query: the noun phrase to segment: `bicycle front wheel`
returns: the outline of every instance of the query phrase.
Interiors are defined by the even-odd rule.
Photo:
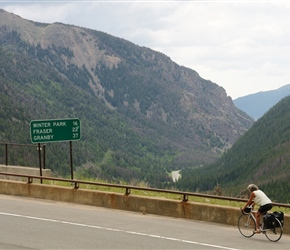
[[[277,242],[282,236],[283,230],[282,226],[280,222],[276,217],[275,220],[275,227],[269,229],[265,229],[265,234],[268,239],[273,242]]]
[[[241,234],[245,237],[249,238],[253,236],[256,229],[256,225],[254,219],[248,214],[245,215],[243,214],[239,217],[238,222],[238,228]]]

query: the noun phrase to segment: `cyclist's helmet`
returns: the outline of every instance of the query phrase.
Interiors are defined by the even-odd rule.
[[[258,190],[258,186],[255,185],[255,184],[252,184],[248,185],[247,189],[251,192]]]

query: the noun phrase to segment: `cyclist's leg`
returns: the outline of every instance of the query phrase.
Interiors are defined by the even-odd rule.
[[[256,228],[255,233],[260,233],[261,231],[260,226],[260,222],[261,212],[260,214],[259,210],[254,214],[256,221]]]
[[[256,224],[256,229],[255,233],[259,233],[261,232],[260,227],[260,221],[261,215],[265,214],[266,212],[267,214],[267,211],[271,210],[272,206],[272,204],[268,204],[261,206],[255,214]]]

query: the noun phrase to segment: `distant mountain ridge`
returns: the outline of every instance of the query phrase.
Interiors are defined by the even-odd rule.
[[[236,107],[223,88],[212,82],[201,78],[194,70],[177,65],[167,56],[147,48],[138,46],[128,41],[97,31],[60,23],[46,24],[29,21],[0,9],[0,88],[1,92],[0,123],[0,141],[29,143],[29,124],[30,120],[65,118],[79,118],[82,122],[82,140],[76,144],[77,155],[75,164],[79,171],[90,176],[98,176],[109,179],[119,179],[124,180],[141,179],[155,184],[166,183],[168,174],[172,170],[184,168],[190,165],[201,165],[215,160],[252,126],[254,120]],[[59,159],[64,153],[64,146],[58,149],[50,144],[47,149],[48,160],[47,164],[60,174],[65,174],[67,162]]]
[[[290,95],[290,84],[289,84],[274,90],[267,91],[263,91],[249,95],[237,98],[238,99],[233,100],[234,104],[240,109],[246,113],[250,116],[255,120],[257,120],[263,116],[268,110],[276,104],[282,99],[287,96]]]
[[[285,97],[275,105],[252,126],[219,160],[202,168],[196,168],[180,171],[183,177],[177,184],[180,189],[186,189],[197,190],[205,192],[212,191],[217,187],[222,190],[224,195],[228,195],[237,197],[247,187],[249,183],[255,183],[275,202],[285,203],[289,204],[290,200],[289,194],[290,190],[290,184],[289,180],[290,176],[290,158],[289,154],[290,150],[290,96]]]

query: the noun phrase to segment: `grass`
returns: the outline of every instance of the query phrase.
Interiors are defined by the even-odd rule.
[[[225,200],[202,197],[192,196],[188,196],[188,201],[201,203],[226,206],[240,208],[246,204],[243,202]],[[157,198],[164,199],[169,199],[181,201],[184,199],[182,195],[167,193],[159,192],[155,192],[143,190],[137,190],[133,189],[135,190],[131,190],[131,194],[141,196]],[[96,190],[104,192],[109,192],[114,193],[125,194],[125,188],[112,187],[106,186],[102,186],[87,184],[80,184],[79,188],[92,190]],[[72,187],[72,183],[68,182],[56,181],[44,180],[43,182],[44,184],[61,186]],[[271,211],[281,211],[285,214],[290,214],[290,208],[280,207],[274,206]],[[106,184],[108,182],[98,180],[97,182]],[[90,182],[96,182],[96,180],[84,180]],[[148,187],[143,183],[144,188]]]

